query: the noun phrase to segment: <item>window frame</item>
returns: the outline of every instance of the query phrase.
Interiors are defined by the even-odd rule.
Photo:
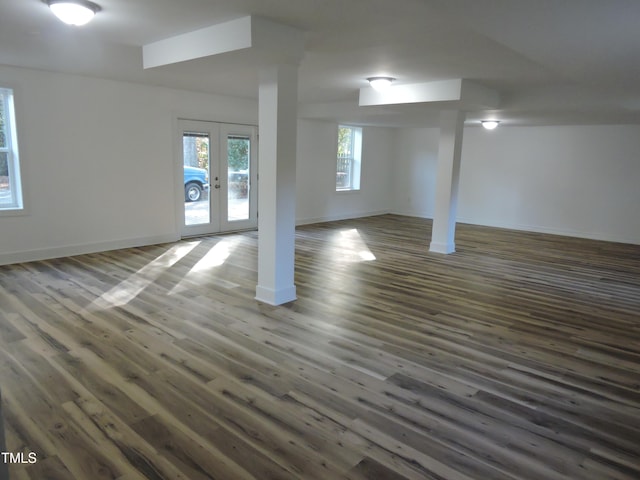
[[[15,89],[0,83],[0,99],[3,103],[4,107],[5,137],[5,147],[0,146],[0,152],[7,153],[7,167],[11,194],[8,202],[0,203],[0,216],[14,215],[24,213],[25,209],[24,204],[20,162],[16,122],[15,103]]]
[[[349,192],[360,191],[361,187],[361,172],[362,156],[363,128],[355,125],[339,124],[337,129],[336,154],[336,192]],[[339,156],[340,144],[340,129],[351,129],[351,151],[349,156]],[[338,176],[343,173],[340,167],[340,162],[346,159],[349,159],[348,185],[344,186],[339,186]]]

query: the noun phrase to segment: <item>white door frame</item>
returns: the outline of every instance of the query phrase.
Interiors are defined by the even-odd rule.
[[[258,180],[258,152],[257,127],[250,125],[240,125],[217,122],[182,119],[177,120],[177,142],[175,165],[177,224],[181,237],[186,237],[252,229],[257,228]],[[209,180],[208,199],[210,222],[196,225],[185,225],[185,207],[183,141],[184,132],[201,133],[209,136]],[[230,136],[237,136],[246,137],[250,140],[248,186],[249,218],[245,220],[228,220],[228,148],[227,141]]]
[[[258,194],[258,183],[257,152],[258,148],[257,135],[257,127],[247,125],[225,124],[220,124],[220,165],[221,177],[220,175],[221,186],[220,190],[222,193],[220,201],[220,228],[223,232],[253,229],[257,228]],[[249,139],[249,150],[248,197],[249,207],[248,218],[243,220],[229,220],[228,189],[228,139],[235,136]]]

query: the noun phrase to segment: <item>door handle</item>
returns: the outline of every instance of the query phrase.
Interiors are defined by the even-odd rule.
[[[214,188],[219,189],[220,187],[220,185],[219,184],[215,184],[214,187]]]

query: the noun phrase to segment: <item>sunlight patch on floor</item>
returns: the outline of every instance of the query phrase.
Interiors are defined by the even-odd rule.
[[[195,242],[181,243],[173,246],[167,251],[150,262],[146,265],[92,302],[89,308],[106,309],[127,304],[151,284],[167,270],[187,255],[200,244],[200,240]]]
[[[233,242],[226,240],[222,240],[214,245],[193,267],[190,271],[190,273],[197,273],[209,270],[212,268],[222,265],[228,258],[234,246]]]
[[[359,229],[339,230],[339,235],[333,238],[335,242],[340,248],[340,252],[337,257],[337,260],[346,263],[351,263],[376,260],[375,256],[368,247],[362,238],[358,230]]]
[[[171,295],[193,288],[193,285],[198,283],[198,275],[209,272],[213,269],[224,264],[236,246],[239,241],[230,239],[224,239],[215,244],[191,269],[186,277],[173,287],[169,293]],[[213,282],[227,288],[232,288],[239,285],[229,282],[222,278],[216,278],[212,276],[207,278],[207,282]],[[190,278],[194,273],[196,278]]]

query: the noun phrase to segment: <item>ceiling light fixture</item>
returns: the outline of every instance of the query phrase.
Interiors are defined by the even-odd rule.
[[[70,25],[79,26],[86,24],[92,19],[97,12],[101,10],[100,6],[87,0],[45,0],[45,2],[56,16],[62,21]]]
[[[485,120],[481,121],[481,123],[484,128],[488,130],[492,130],[496,128],[499,124],[500,122],[496,120]]]
[[[367,78],[368,81],[372,88],[376,90],[381,91],[389,88],[395,79],[395,78],[391,77],[379,76],[371,77]]]

